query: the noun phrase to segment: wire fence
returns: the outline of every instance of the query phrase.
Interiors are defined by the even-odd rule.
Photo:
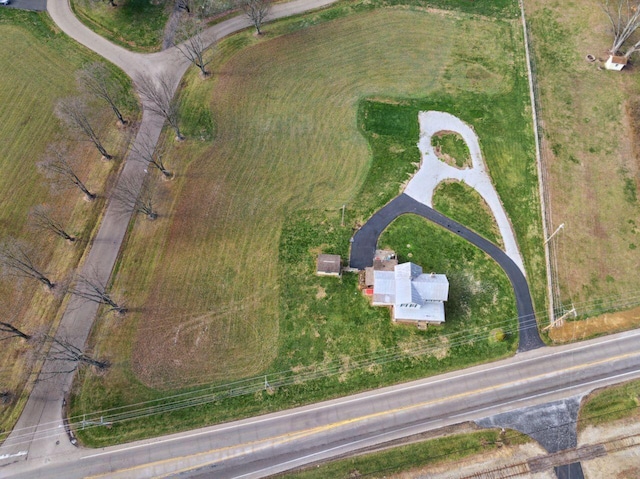
[[[534,125],[539,182],[539,187],[543,227],[544,242],[547,276],[547,281],[549,301],[549,321],[551,322],[566,312],[562,301],[558,268],[558,242],[554,241],[551,237],[558,227],[553,221],[551,195],[549,186],[549,166],[552,156],[544,134],[544,110],[540,100],[541,96],[539,85],[537,80],[538,72],[535,53],[531,49],[532,41],[529,25],[525,13],[524,2],[520,0],[522,20],[524,34],[525,48],[530,87],[532,114]]]

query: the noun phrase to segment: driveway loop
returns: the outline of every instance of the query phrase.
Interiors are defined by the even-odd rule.
[[[495,219],[504,243],[506,253],[518,266],[524,274],[526,274],[523,263],[511,225],[503,206],[491,180],[480,149],[479,139],[471,127],[455,116],[448,113],[435,111],[419,112],[420,138],[417,145],[421,153],[422,157],[420,168],[406,186],[404,193],[429,207],[433,207],[432,200],[435,189],[442,182],[448,180],[454,180],[464,183],[478,192],[488,205]],[[451,166],[440,159],[436,154],[432,144],[432,136],[443,131],[449,131],[459,134],[465,142],[469,150],[472,162],[472,167],[462,169]]]
[[[545,346],[540,337],[523,264],[509,220],[489,176],[482,157],[478,138],[473,130],[458,118],[448,113],[430,111],[419,113],[420,131],[419,149],[422,155],[421,167],[406,186],[405,191],[373,215],[361,229],[351,239],[350,268],[363,269],[372,265],[379,236],[393,220],[403,214],[412,213],[419,215],[443,227],[480,248],[494,259],[506,273],[514,290],[519,320],[519,341],[518,352],[528,351]],[[438,184],[447,179],[461,181],[473,188],[480,194],[490,207],[502,235],[506,252],[494,244],[457,222],[432,209],[433,194]],[[438,158],[431,143],[432,135],[442,131],[451,131],[461,135],[469,148],[472,164],[471,168],[460,169],[450,166]]]
[[[519,340],[518,353],[544,347],[544,342],[540,339],[528,285],[525,277],[520,269],[507,254],[494,244],[466,227],[403,193],[386,205],[372,216],[356,233],[352,238],[350,256],[350,267],[361,270],[372,265],[379,236],[392,221],[403,214],[413,213],[443,227],[478,247],[492,257],[505,272],[514,290],[519,321]]]

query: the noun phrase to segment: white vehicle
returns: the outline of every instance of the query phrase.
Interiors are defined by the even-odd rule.
[[[0,0],[0,5],[8,5],[10,4],[10,0]]]

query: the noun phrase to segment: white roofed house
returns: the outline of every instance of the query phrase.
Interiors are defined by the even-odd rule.
[[[448,298],[449,283],[445,275],[432,273],[424,275],[422,268],[414,263],[410,262],[396,265],[393,271],[374,271],[374,279],[372,304],[379,306],[393,306],[393,320],[399,322],[424,323],[440,324],[445,321],[444,303]]]

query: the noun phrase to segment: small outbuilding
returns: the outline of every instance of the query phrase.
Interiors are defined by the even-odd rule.
[[[627,65],[628,59],[624,56],[618,56],[610,55],[605,63],[605,68],[608,70],[620,71]]]
[[[339,277],[341,274],[341,259],[340,255],[320,254],[317,259],[317,267],[316,274],[320,276],[334,276]]]

